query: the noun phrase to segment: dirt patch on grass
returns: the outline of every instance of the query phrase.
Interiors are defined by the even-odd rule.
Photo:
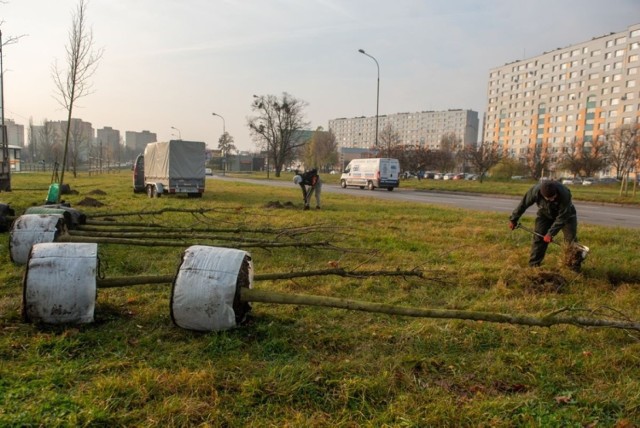
[[[527,275],[527,281],[525,285],[526,290],[533,293],[563,293],[568,283],[568,282],[563,276],[557,273],[547,271],[537,270]]]
[[[613,286],[618,286],[622,284],[640,284],[640,272],[630,272],[614,271],[610,271],[606,273],[607,281]]]
[[[93,198],[89,197],[85,197],[85,198],[76,204],[77,205],[82,206],[97,207],[101,207],[105,205],[105,204]]]
[[[270,209],[294,208],[294,205],[292,202],[288,201],[284,203],[282,203],[279,201],[269,201],[265,206],[265,208]]]
[[[102,190],[98,189],[96,189],[91,191],[87,194],[92,195],[106,195],[107,193]]]

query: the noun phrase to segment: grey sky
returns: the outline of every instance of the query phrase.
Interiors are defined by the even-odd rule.
[[[380,65],[380,114],[459,108],[485,112],[488,69],[616,31],[640,22],[640,0],[529,0],[394,0],[128,0],[90,0],[87,20],[93,29],[96,45],[106,50],[93,81],[94,93],[80,100],[73,116],[92,123],[95,129],[110,126],[123,132],[127,130],[156,132],[160,140],[174,139],[177,127],[183,139],[200,140],[214,148],[222,131],[222,120],[211,115],[212,111],[224,116],[227,129],[240,149],[254,150],[246,124],[253,95],[288,93],[309,103],[306,114],[312,128],[328,126],[328,120],[340,117],[374,116],[376,104],[376,64],[357,50],[362,48],[377,59]],[[4,47],[5,116],[27,126],[30,116],[36,125],[45,120],[64,120],[65,114],[53,98],[52,63],[64,62],[68,28],[78,0],[10,0],[0,5],[3,37],[27,34],[19,43]]]

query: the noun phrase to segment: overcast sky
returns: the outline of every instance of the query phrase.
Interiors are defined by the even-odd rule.
[[[204,141],[214,149],[222,132],[222,120],[210,113],[220,113],[238,149],[255,150],[246,124],[253,95],[281,95],[284,91],[308,103],[305,114],[313,129],[319,126],[328,129],[328,120],[343,117],[376,116],[376,62],[358,52],[359,48],[376,57],[380,66],[380,115],[428,110],[469,109],[485,112],[488,72],[491,68],[613,32],[619,32],[640,21],[640,0],[394,0],[89,0],[87,15],[97,47],[105,51],[93,80],[93,93],[79,100],[72,116],[92,123],[95,130],[109,125],[121,132],[149,130],[162,142],[179,136],[183,139]],[[30,117],[37,126],[44,120],[66,120],[65,112],[56,101],[51,69],[55,61],[64,65],[72,14],[80,0],[3,0],[0,4],[2,38],[24,35],[19,42],[3,48],[5,116],[27,127]]]

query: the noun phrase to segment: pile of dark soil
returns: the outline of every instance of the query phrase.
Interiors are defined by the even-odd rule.
[[[90,195],[106,195],[106,191],[105,193],[104,191],[99,189],[95,189],[88,193]]]
[[[536,293],[562,293],[568,283],[566,279],[561,275],[557,273],[539,270],[536,270],[529,275],[528,276],[528,282],[526,288],[528,291]]]
[[[272,209],[290,208],[295,207],[293,203],[289,201],[285,202],[284,204],[279,201],[269,201],[265,206],[265,208]]]
[[[77,205],[81,206],[100,207],[104,206],[105,204],[93,198],[89,197],[85,197],[85,198],[76,204]]]

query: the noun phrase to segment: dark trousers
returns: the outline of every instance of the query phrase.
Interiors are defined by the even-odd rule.
[[[543,236],[534,235],[533,237],[529,262],[529,266],[539,266],[544,258],[549,244],[544,242],[543,237],[548,231],[551,226],[554,222],[554,219],[538,215],[535,222],[535,232],[541,235]],[[561,230],[563,234],[565,244],[569,245],[570,244],[577,241],[577,218],[575,215],[567,222]]]

